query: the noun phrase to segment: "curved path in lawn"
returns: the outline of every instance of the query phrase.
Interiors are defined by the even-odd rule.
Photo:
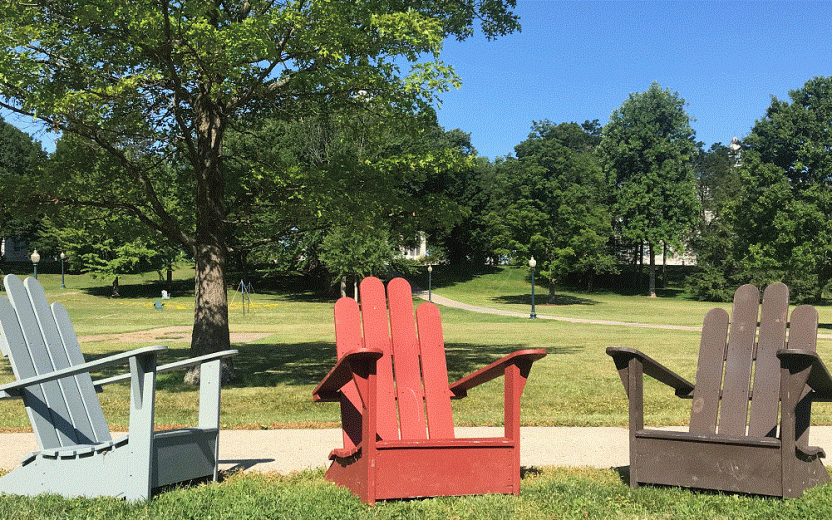
[[[574,323],[614,326],[622,326],[655,329],[690,331],[697,332],[701,331],[701,326],[690,326],[618,321],[568,317],[536,314],[537,319],[543,319]],[[431,295],[431,301],[438,305],[460,309],[472,312],[487,314],[525,318],[529,319],[529,313],[525,313],[501,309],[497,309],[467,304],[439,295],[434,290]],[[420,288],[414,287],[413,294],[426,301],[428,300],[428,292]],[[819,333],[817,338],[826,339],[832,339],[832,334]]]
[[[537,319],[543,319],[560,321],[572,323],[635,327],[657,329],[692,331],[700,331],[702,327],[677,325],[653,324],[645,323],[590,319],[545,315],[537,314]],[[431,301],[438,305],[455,308],[478,313],[518,317],[525,318],[529,318],[529,313],[525,313],[501,309],[497,309],[467,304],[439,295],[434,290],[431,295]],[[428,299],[428,292],[421,289],[414,288],[414,295],[427,301]]]

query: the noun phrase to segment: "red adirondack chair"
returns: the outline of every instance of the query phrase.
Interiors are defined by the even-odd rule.
[[[332,450],[329,458],[333,461],[326,475],[327,479],[348,488],[369,505],[380,499],[498,493],[519,495],[520,477],[519,425],[520,400],[532,363],[547,354],[543,349],[516,351],[449,386],[439,310],[431,303],[422,303],[417,309],[415,322],[410,284],[400,277],[388,283],[389,323],[384,286],[378,278],[363,279],[360,287],[361,307],[352,298],[340,298],[335,306],[335,322],[338,362],[312,393],[315,402],[341,401],[344,448]],[[465,397],[468,390],[501,375],[505,376],[505,434],[497,438],[455,438],[450,400]]]

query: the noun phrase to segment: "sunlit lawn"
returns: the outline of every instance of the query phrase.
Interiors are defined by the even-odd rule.
[[[699,332],[502,317],[441,308],[451,379],[455,379],[515,349],[544,347],[550,355],[535,364],[523,398],[522,425],[564,426],[579,425],[627,425],[627,405],[621,383],[604,348],[611,345],[638,347],[692,381],[699,341]],[[251,304],[244,315],[239,292],[229,291],[231,333],[256,332],[268,334],[257,341],[234,344],[242,352],[234,360],[240,379],[223,390],[222,421],[225,428],[335,427],[339,422],[337,404],[313,404],[310,392],[335,361],[332,307],[335,300],[300,291],[259,291],[255,285]],[[126,343],[104,335],[177,326],[187,331],[193,320],[193,302],[189,282],[182,282],[162,311],[155,311],[153,301],[159,297],[154,276],[121,277],[121,298],[109,298],[109,280],[95,280],[85,276],[67,276],[67,289],[60,289],[60,275],[40,275],[51,301],[59,300],[67,306],[88,359],[149,344],[168,344],[170,349],[160,362],[187,357],[189,344],[180,331],[145,337],[143,342]],[[665,323],[698,326],[710,305],[681,298],[652,298],[604,293],[558,293],[563,303],[555,305],[538,304],[537,314],[660,324]],[[529,310],[526,270],[505,268],[460,282],[439,285],[437,294],[487,307]],[[195,423],[197,410],[196,389],[182,384],[180,374],[160,375],[156,423],[165,425]],[[502,381],[498,380],[471,391],[468,399],[454,402],[455,423],[459,425],[499,425],[502,421]],[[648,380],[644,420],[651,425],[686,425],[690,403]],[[115,385],[100,395],[112,428],[127,426],[127,385]],[[0,429],[28,428],[28,420],[18,401],[1,401],[0,406]],[[832,424],[832,407],[822,402],[813,408],[814,424]],[[821,338],[818,349],[825,360],[832,358],[831,341]],[[13,379],[6,360],[1,362],[0,377],[4,382]],[[821,307],[821,322],[832,323],[830,308]],[[188,271],[177,273],[184,279]]]
[[[369,519],[470,519],[475,520],[628,519],[716,519],[720,520],[829,518],[832,508],[832,486],[810,489],[802,499],[788,500],[705,493],[669,488],[645,487],[635,490],[628,488],[617,471],[567,468],[533,468],[524,473],[520,496],[492,495],[378,502],[375,506],[366,506],[346,490],[323,480],[322,471],[308,471],[287,476],[251,473],[233,475],[222,483],[168,490],[150,501],[134,504],[115,499],[66,499],[55,496],[28,497],[5,496],[0,499],[0,518],[25,520],[62,518],[119,519],[143,519],[222,518],[314,520]]]
[[[229,475],[221,483],[168,490],[147,503],[133,504],[113,499],[65,499],[53,496],[0,498],[0,518],[247,518],[338,519],[345,518],[574,519],[827,518],[832,515],[832,487],[812,488],[801,500],[783,500],[707,493],[649,486],[632,491],[626,484],[626,476],[613,469],[526,468],[520,497],[499,495],[382,502],[373,507],[363,506],[355,496],[325,481],[319,469],[286,476],[258,473]],[[692,380],[699,339],[697,332],[495,316],[442,308],[449,367],[453,380],[514,349],[545,348],[550,355],[535,364],[523,398],[522,417],[523,425],[627,425],[627,405],[621,383],[604,349],[611,345],[636,346]],[[337,404],[312,404],[310,392],[334,361],[333,300],[302,291],[257,291],[257,286],[244,315],[239,293],[231,292],[231,333],[263,333],[262,339],[236,344],[242,353],[235,359],[239,380],[223,388],[222,421],[225,428],[336,427],[339,415]],[[187,282],[181,282],[162,312],[152,307],[161,286],[154,285],[155,276],[121,278],[122,298],[109,298],[109,281],[80,276],[67,277],[67,289],[60,289],[60,276],[40,275],[51,301],[60,300],[68,307],[88,359],[148,344],[167,343],[170,347],[161,362],[188,357],[187,331],[193,320],[192,294]],[[538,304],[537,314],[659,324],[699,325],[708,305],[679,298],[651,298],[610,294],[559,293],[559,305]],[[441,285],[436,293],[469,303],[524,312],[529,310],[525,269],[501,269],[463,281]],[[196,422],[197,390],[182,384],[180,375],[164,374],[158,383],[157,424],[166,425]],[[471,392],[469,399],[453,402],[457,425],[494,425],[502,422],[502,382],[497,380]],[[647,424],[687,424],[689,402],[675,398],[670,391],[648,381],[645,414]],[[100,395],[112,428],[126,427],[127,385],[117,385]],[[0,401],[0,430],[29,429],[27,417],[18,401]],[[180,327],[156,334],[145,334],[143,342],[125,342],[108,335],[146,331],[164,327]],[[832,408],[822,402],[813,408],[814,424],[832,424]],[[13,379],[6,360],[0,361],[0,382]],[[824,359],[831,358],[829,339],[821,339],[818,347]],[[820,308],[822,324],[832,323],[830,308]]]

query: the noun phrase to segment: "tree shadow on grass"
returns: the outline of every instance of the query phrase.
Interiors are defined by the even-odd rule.
[[[233,358],[238,379],[225,386],[227,388],[272,387],[283,384],[296,386],[317,385],[335,364],[336,354],[335,344],[323,342],[306,342],[302,343],[276,344],[272,343],[233,345],[241,352]],[[494,346],[466,343],[447,343],[446,356],[450,382],[454,381],[501,358],[505,355],[529,347],[521,344]],[[182,372],[170,372],[157,375],[157,389],[173,392],[193,391],[196,387],[183,383]],[[167,351],[159,364],[188,358],[188,348],[175,348]],[[583,345],[546,348],[549,355],[569,354],[583,350]],[[111,375],[123,372],[115,369]]]
[[[176,280],[169,286],[166,281],[153,280],[140,283],[126,284],[119,284],[117,299],[157,299],[161,297],[162,290],[166,290],[174,297],[194,298],[194,282],[192,278],[188,280]],[[331,294],[315,292],[298,284],[292,285],[279,285],[259,284],[253,281],[249,294],[252,300],[256,302],[258,295],[283,296],[289,300],[305,303],[321,303],[334,302],[335,298]],[[105,298],[113,298],[113,288],[110,281],[102,280],[101,285],[81,289],[88,295]],[[229,301],[233,300],[236,292],[238,299],[240,289],[239,280],[235,283],[229,283],[227,288]]]
[[[119,284],[117,298],[124,299],[145,299],[160,298],[162,290],[166,290],[173,296],[181,297],[184,296],[193,297],[194,293],[194,283],[192,279],[190,280],[175,280],[169,285],[166,281],[158,280],[146,281],[142,283],[126,284]],[[113,297],[113,291],[112,280],[102,279],[101,285],[86,288],[81,290],[87,294],[93,296],[110,298]]]
[[[535,301],[536,305],[545,305],[547,304],[565,306],[574,305],[583,305],[587,306],[596,305],[600,302],[591,299],[572,295],[556,294],[554,300],[550,302],[548,298],[548,294],[535,295]],[[530,294],[522,294],[520,295],[506,295],[493,297],[492,301],[503,304],[522,304],[531,305],[531,298]]]

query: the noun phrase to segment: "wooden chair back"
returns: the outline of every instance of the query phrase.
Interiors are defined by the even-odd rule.
[[[66,308],[59,303],[48,304],[41,284],[35,278],[28,278],[23,283],[16,275],[6,275],[4,282],[8,299],[0,297],[0,321],[4,342],[2,350],[8,357],[15,376],[18,380],[82,364],[84,360]],[[40,450],[83,444],[94,444],[112,440],[89,373],[85,373],[45,383],[24,392],[23,398]]]
[[[691,413],[690,432],[696,434],[714,434],[757,437],[776,437],[779,411],[780,381],[780,364],[775,352],[786,347],[789,292],[783,283],[777,282],[766,287],[761,307],[758,289],[752,285],[745,285],[736,290],[730,321],[727,311],[715,308],[707,314],[704,321]],[[788,328],[789,341],[794,347],[815,350],[817,330],[817,312],[812,306],[804,305],[793,310]]]
[[[336,346],[339,358],[349,351],[359,347],[378,348],[384,352],[377,365],[378,422],[377,435],[382,440],[396,440],[447,439],[454,438],[449,385],[440,315],[435,305],[424,301],[414,313],[411,287],[405,279],[397,278],[389,282],[386,291],[382,282],[375,277],[367,277],[360,284],[360,311],[357,301],[347,297],[339,299],[335,307]],[[361,408],[358,393],[351,382],[343,391],[341,407],[345,449],[353,448],[361,442]]]

